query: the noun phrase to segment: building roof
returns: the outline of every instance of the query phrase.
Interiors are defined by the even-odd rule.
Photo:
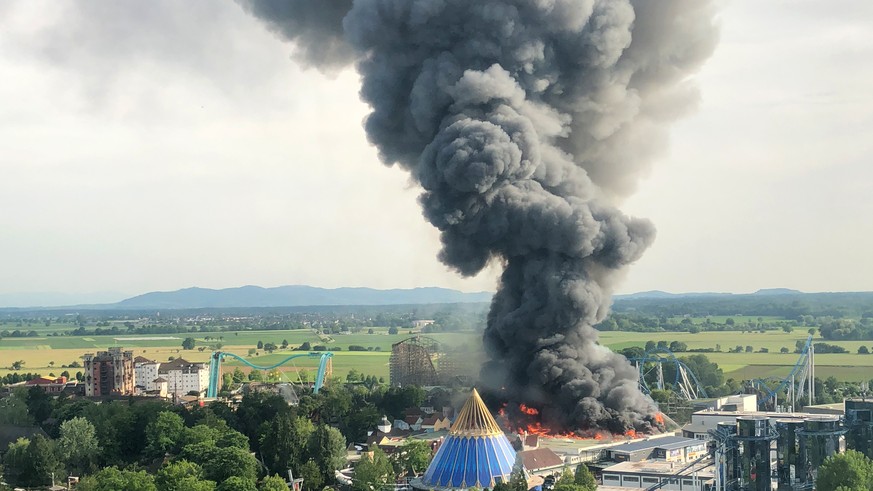
[[[159,377],[155,379],[154,378],[153,382],[161,383],[165,383],[169,382],[165,379],[161,377]]]
[[[691,445],[704,443],[703,441],[679,436],[669,436],[659,438],[625,443],[608,448],[608,451],[612,452],[629,453],[638,451],[649,450],[656,448],[682,448]]]
[[[134,363],[146,363],[155,364],[158,363],[154,361],[149,359],[142,356],[136,356],[134,359]]]
[[[525,469],[532,471],[548,468],[561,466],[565,463],[562,458],[558,456],[555,452],[548,448],[539,448],[518,452],[517,456],[521,458]]]
[[[0,454],[6,451],[9,445],[22,438],[32,439],[35,435],[40,434],[46,437],[49,437],[39,426],[27,426],[2,424],[0,427]]]
[[[440,447],[420,482],[423,487],[429,489],[463,489],[475,487],[484,488],[491,488],[499,481],[509,481],[516,455],[508,440],[493,418],[475,388],[464,405],[444,442]]]
[[[50,384],[61,383],[56,379],[44,377],[37,377],[37,378],[26,381],[25,385],[46,385]]]
[[[533,447],[535,448],[539,446],[539,435],[529,434],[524,437],[523,445],[527,447]]]
[[[676,476],[684,476],[694,474],[701,479],[708,479],[714,476],[713,472],[714,468],[711,463],[706,461],[691,465],[682,463],[650,460],[649,461],[633,462],[622,462],[603,469],[604,473],[610,472]]]

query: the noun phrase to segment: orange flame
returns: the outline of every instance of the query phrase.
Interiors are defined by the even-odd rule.
[[[659,413],[655,413],[654,418],[657,423],[661,425],[664,425],[664,417],[662,413],[658,412]]]
[[[521,412],[528,415],[535,416],[539,414],[539,412],[537,409],[529,407],[521,403],[519,408]]]

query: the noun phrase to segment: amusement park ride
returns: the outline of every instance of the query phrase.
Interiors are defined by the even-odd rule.
[[[287,357],[277,363],[263,366],[254,364],[244,358],[230,352],[214,351],[210,359],[209,383],[207,391],[207,397],[212,398],[216,397],[220,386],[221,372],[221,363],[224,358],[229,357],[237,359],[249,367],[260,370],[271,370],[298,358],[319,358],[318,370],[313,388],[314,393],[317,394],[324,383],[325,376],[330,374],[332,370],[332,352],[311,352],[294,354]]]
[[[814,371],[814,346],[810,335],[801,350],[799,358],[788,375],[783,378],[775,377],[751,380],[750,385],[758,394],[758,405],[761,410],[769,408],[775,410],[779,403],[779,394],[783,395],[782,405],[789,411],[794,410],[806,399],[812,404],[815,399]],[[666,387],[663,364],[671,364],[675,366],[675,375],[670,382],[678,395],[685,400],[691,400],[707,397],[706,391],[694,373],[687,365],[677,358],[673,352],[665,348],[655,348],[632,360],[639,372],[639,381],[641,390],[648,394],[653,388],[662,390]],[[655,373],[654,387],[650,387],[651,382],[646,379],[652,379],[652,373]]]

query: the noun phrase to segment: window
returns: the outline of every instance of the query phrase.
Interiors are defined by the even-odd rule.
[[[642,480],[643,483],[651,484],[658,483],[659,481],[659,479],[654,477],[643,477]]]
[[[620,481],[620,477],[618,475],[608,474],[604,474],[603,476],[603,480],[606,481]]]

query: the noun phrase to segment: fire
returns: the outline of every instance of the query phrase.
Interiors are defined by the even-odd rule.
[[[579,430],[570,432],[556,430],[547,426],[540,420],[541,416],[540,410],[523,404],[517,405],[517,411],[513,411],[504,404],[497,412],[501,426],[514,430],[519,434],[535,435],[547,438],[582,440],[607,440],[617,436],[632,439],[641,438],[642,434],[633,429],[629,429],[622,433],[614,435],[608,432],[597,430]],[[663,417],[660,413],[655,415],[655,420],[663,424]]]
[[[537,409],[529,407],[521,403],[519,408],[521,412],[528,415],[533,416],[539,415],[539,411]]]
[[[658,412],[659,413],[655,413],[654,418],[657,423],[661,425],[664,425],[664,417],[662,413]]]

